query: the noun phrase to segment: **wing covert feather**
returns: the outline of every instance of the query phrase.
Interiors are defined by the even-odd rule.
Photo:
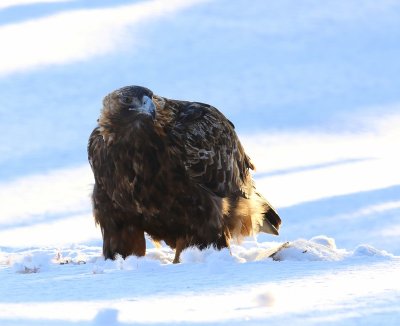
[[[107,189],[111,188],[110,180],[112,180],[112,177],[115,172],[115,169],[112,163],[107,160],[107,147],[100,133],[99,127],[96,127],[92,132],[89,139],[88,148],[88,156],[89,162],[93,172],[96,183],[103,188]]]
[[[234,129],[234,125],[219,111],[214,107],[206,104],[195,102],[172,101],[175,107],[178,106],[179,110],[173,132],[178,135],[180,141],[184,143],[185,157],[185,165],[187,172],[191,178],[201,185],[206,187],[218,196],[223,197],[229,196],[235,194],[239,194],[246,197],[251,185],[251,179],[249,175],[249,170],[254,168],[248,156],[246,155]]]

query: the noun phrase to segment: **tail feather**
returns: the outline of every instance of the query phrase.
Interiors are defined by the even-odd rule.
[[[281,220],[277,212],[267,200],[259,193],[255,191],[255,196],[260,204],[260,211],[261,216],[258,220],[259,228],[259,232],[263,232],[275,235],[279,235],[279,229],[281,224]]]
[[[268,205],[268,209],[264,214],[263,223],[260,227],[260,231],[263,232],[276,235],[279,235],[278,229],[279,230],[281,224],[281,220],[279,216],[275,210],[272,206]]]
[[[278,231],[281,223],[281,220],[277,212],[261,194],[257,192],[252,192],[249,198],[247,198],[240,196],[228,198],[224,198],[222,202],[222,207],[224,219],[224,223],[229,233],[228,238],[235,238],[240,240],[241,238],[262,232],[275,235],[279,235]]]

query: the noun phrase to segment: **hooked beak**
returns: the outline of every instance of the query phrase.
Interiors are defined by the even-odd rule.
[[[128,110],[135,111],[142,114],[149,115],[153,118],[153,121],[155,119],[156,111],[156,107],[152,99],[147,96],[144,96],[142,100],[143,101],[141,106],[139,107],[132,107]]]
[[[151,106],[149,110],[149,112],[151,115],[153,119],[155,119],[155,115],[156,113],[155,109],[155,105],[151,100]]]
[[[142,107],[143,110],[151,115],[154,120],[155,118],[156,108],[154,103],[152,99],[147,96],[144,96],[143,99],[144,103]]]

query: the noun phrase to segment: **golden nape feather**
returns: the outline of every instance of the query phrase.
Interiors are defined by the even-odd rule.
[[[94,219],[101,229],[103,238],[103,253],[106,258],[114,259],[117,254],[142,256],[146,253],[145,232],[156,242],[163,241],[176,250],[174,262],[179,262],[180,253],[187,247],[194,246],[203,249],[212,246],[218,249],[229,247],[230,241],[261,232],[277,235],[281,221],[275,210],[256,189],[249,170],[254,168],[239,140],[232,123],[214,107],[203,103],[173,100],[155,95],[147,88],[128,85],[105,96],[98,124],[89,137],[88,154],[95,180],[92,198]]]

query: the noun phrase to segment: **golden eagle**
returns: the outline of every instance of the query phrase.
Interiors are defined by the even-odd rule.
[[[127,86],[114,91],[105,97],[97,126],[90,135],[88,147],[88,156],[95,180],[92,199],[94,217],[102,232],[104,257],[114,259],[117,253],[124,257],[129,255],[144,256],[146,251],[145,232],[156,242],[163,241],[175,250],[174,264],[179,262],[180,253],[187,247],[195,246],[201,249],[212,246],[218,249],[229,247],[230,239],[238,239],[261,231],[277,235],[281,221],[277,213],[256,189],[249,171],[254,167],[242,146],[231,122],[215,107],[202,103],[167,99],[156,95],[148,88],[137,86]]]

